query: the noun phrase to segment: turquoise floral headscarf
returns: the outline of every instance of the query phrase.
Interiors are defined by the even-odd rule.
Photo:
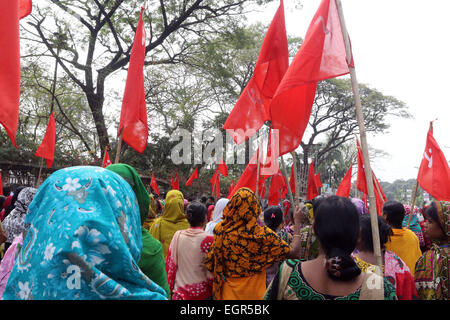
[[[25,221],[29,226],[22,248],[17,258],[2,299],[88,300],[103,299],[166,299],[165,291],[142,273],[137,264],[142,248],[142,243],[139,207],[134,193],[129,184],[114,172],[98,167],[73,167],[56,171],[42,184],[29,207],[29,212]]]

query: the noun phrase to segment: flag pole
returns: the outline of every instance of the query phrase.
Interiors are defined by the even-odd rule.
[[[290,184],[289,182],[288,184],[287,173],[286,167],[283,156],[280,156],[281,160],[283,175],[284,175],[288,190],[289,197],[293,207],[296,203],[294,203],[294,199]]]
[[[360,131],[361,145],[365,170],[366,181],[372,182],[367,184],[368,193],[370,207],[369,209],[371,220],[372,233],[374,249],[374,253],[376,260],[376,266],[377,264],[376,273],[382,277],[382,261],[378,223],[378,217],[376,209],[376,201],[374,191],[372,173],[369,157],[366,133],[359,92],[358,81],[357,83],[355,68],[349,65],[353,93],[354,97],[356,115],[359,128]],[[346,50],[348,65],[351,62],[352,56],[349,38],[346,27],[343,12],[341,0],[336,0],[340,22]],[[382,284],[380,290],[384,291]]]
[[[119,163],[121,148],[122,144],[123,130],[122,131],[119,136],[118,146],[117,147],[115,159],[115,164]]]

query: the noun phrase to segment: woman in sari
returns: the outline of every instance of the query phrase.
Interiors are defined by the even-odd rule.
[[[129,184],[116,173],[102,168],[78,166],[59,170],[53,173],[40,187],[29,207],[25,222],[29,227],[4,293],[3,299],[72,300],[117,299],[166,299],[166,292],[139,269],[138,264],[142,248],[142,240],[140,210],[135,194]]]
[[[417,291],[414,282],[414,278],[405,262],[392,251],[386,250],[385,245],[389,240],[389,238],[393,233],[392,228],[380,217],[378,217],[378,225],[381,251],[382,255],[382,265],[384,277],[390,281],[394,286],[396,290],[396,295],[399,300],[407,300],[418,299]],[[352,254],[360,269],[364,272],[371,271],[376,273],[376,259],[374,254],[372,230],[371,225],[371,219],[370,215],[362,215],[360,218],[360,233],[357,245],[358,252]]]
[[[206,234],[203,229],[206,223],[206,217],[207,211],[205,206],[200,203],[192,203],[187,208],[186,215],[191,227],[187,229],[177,231],[172,239],[166,260],[166,266],[170,288],[172,295],[172,300],[200,300],[211,299],[212,289],[212,276],[205,267],[204,260],[208,252],[213,241],[213,236]]]
[[[188,222],[184,213],[184,198],[182,193],[177,190],[172,190],[167,193],[165,201],[163,215],[155,220],[150,228],[150,234],[155,238],[161,242],[163,249],[164,259],[166,259],[171,241],[176,231],[186,229],[190,227],[189,222]]]
[[[145,187],[136,170],[130,165],[118,163],[120,164],[111,164],[105,168],[118,174],[128,182],[132,188],[136,196],[139,205],[142,239],[142,250],[140,258],[138,262],[139,267],[145,275],[155,282],[165,290],[169,299],[170,297],[170,290],[168,284],[162,246],[160,242],[154,238],[144,226],[145,220],[146,222],[149,215],[151,199]]]
[[[415,275],[415,282],[417,290],[421,299],[426,300],[449,300],[449,261],[450,245],[449,241],[450,237],[450,202],[433,202],[431,206],[426,209],[425,214],[427,220],[426,223],[425,232],[432,242],[431,248],[421,256],[416,264]]]
[[[276,233],[265,226],[258,226],[257,219],[261,212],[261,207],[258,199],[250,188],[241,188],[233,195],[223,211],[223,220],[214,229],[214,241],[210,251],[207,256],[205,263],[207,268],[214,276],[213,289],[213,300],[258,300],[262,298],[266,289],[266,269],[275,262],[283,260],[289,257],[297,257],[299,246],[298,234],[300,229],[298,221],[300,216],[298,209],[294,215],[296,227],[292,248],[284,241],[279,238]]]
[[[395,288],[385,278],[384,283],[384,298],[380,291],[369,288],[369,277],[373,277],[383,283],[383,278],[371,273],[363,274],[350,255],[355,248],[359,232],[359,215],[356,208],[348,198],[331,196],[324,199],[316,209],[314,216],[314,232],[317,236],[320,246],[319,257],[309,261],[287,260],[280,265],[279,271],[268,288],[264,300],[340,300],[385,299],[390,300],[395,298]]]
[[[228,203],[230,199],[224,198],[220,198],[217,202],[214,208],[214,209],[211,220],[207,223],[205,228],[205,232],[211,235],[213,235],[213,231],[216,225],[223,220],[223,211],[225,207]]]

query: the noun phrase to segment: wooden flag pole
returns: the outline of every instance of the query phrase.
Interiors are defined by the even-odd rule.
[[[354,98],[357,120],[360,132],[361,145],[365,170],[366,181],[373,182],[371,165],[370,164],[367,139],[359,92],[359,88],[354,67],[349,66],[350,71],[351,81]],[[376,260],[376,266],[377,264],[376,272],[379,276],[383,276],[382,271],[382,261],[378,223],[378,217],[376,207],[376,201],[374,191],[373,183],[367,183],[369,202],[370,205],[369,210],[371,218],[372,235],[373,239],[374,253]],[[348,65],[351,62],[352,56],[349,38],[346,27],[343,12],[341,0],[336,0],[340,20],[346,51]],[[384,288],[382,284],[380,290],[384,293]]]
[[[288,184],[287,172],[286,167],[283,156],[280,156],[281,160],[283,175],[284,175],[288,190],[289,197],[292,205],[296,204],[295,202],[294,204],[294,199],[290,184],[289,182]]]
[[[121,133],[119,136],[118,144],[116,152],[115,160],[115,164],[119,163],[120,157],[120,155],[122,143],[123,129]]]
[[[406,228],[410,228],[409,227],[414,210],[414,208],[416,200],[418,188],[418,180],[416,180],[416,184],[414,192],[412,198],[412,202],[411,206],[410,213],[408,220],[408,222]]]

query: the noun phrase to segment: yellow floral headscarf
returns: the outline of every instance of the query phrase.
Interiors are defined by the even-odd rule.
[[[214,228],[214,241],[205,261],[206,267],[214,275],[213,290],[213,294],[214,298],[220,297],[221,289],[224,277],[247,277],[262,271],[266,267],[271,265],[275,262],[285,259],[290,250],[289,245],[278,237],[271,229],[265,226],[258,226],[257,219],[261,211],[259,202],[253,191],[248,188],[240,188],[232,197],[223,211],[223,220]]]
[[[163,248],[164,258],[166,258],[171,241],[176,231],[186,229],[190,227],[190,225],[185,216],[184,211],[184,198],[182,193],[177,190],[171,190],[166,195],[164,211],[162,216],[154,220],[153,224],[151,226],[149,231],[152,236],[161,242]]]

